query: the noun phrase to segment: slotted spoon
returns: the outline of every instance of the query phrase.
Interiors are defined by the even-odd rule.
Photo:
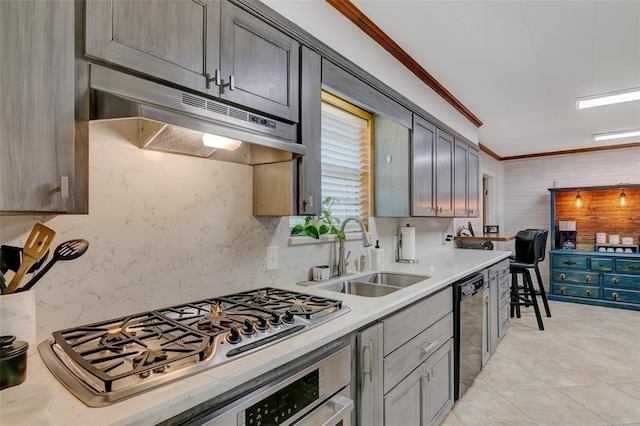
[[[59,245],[55,250],[52,260],[48,263],[25,285],[18,291],[26,291],[32,288],[51,268],[57,261],[66,261],[75,259],[83,255],[88,248],[89,244],[85,239],[73,239],[65,242]]]

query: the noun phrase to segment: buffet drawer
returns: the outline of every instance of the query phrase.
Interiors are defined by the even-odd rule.
[[[599,285],[599,273],[589,272],[574,271],[560,270],[553,270],[553,281],[557,283],[574,283],[595,285]]]
[[[604,299],[612,301],[629,303],[640,304],[640,291],[622,290],[604,289]]]
[[[558,255],[553,256],[553,267],[576,269],[588,269],[588,257],[584,256],[576,256]]]
[[[600,288],[598,287],[587,286],[566,284],[560,285],[556,284],[554,287],[554,294],[577,297],[596,299],[600,299]]]
[[[625,274],[629,274],[640,275],[640,260],[620,259],[616,259],[616,271]]]
[[[640,290],[640,277],[636,276],[625,275],[605,274],[603,283],[604,287],[608,287],[623,288],[635,290]]]
[[[591,260],[590,270],[596,271],[609,272],[613,270],[613,259],[609,258],[604,258],[592,257]]]

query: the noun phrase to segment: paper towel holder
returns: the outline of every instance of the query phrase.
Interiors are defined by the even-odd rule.
[[[418,259],[415,258],[411,259],[407,259],[403,257],[403,240],[402,236],[401,227],[398,231],[398,234],[396,250],[396,262],[403,263],[408,263],[412,264],[414,263],[418,263]],[[413,227],[409,224],[407,224],[406,227]]]

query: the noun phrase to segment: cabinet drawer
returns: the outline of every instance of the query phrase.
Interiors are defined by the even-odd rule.
[[[576,269],[587,269],[588,265],[588,257],[578,256],[554,255],[553,260],[553,266],[556,267]]]
[[[510,320],[510,303],[505,306],[500,308],[499,314],[498,325],[498,336],[501,340],[509,326]]]
[[[441,291],[407,308],[400,312],[382,320],[384,337],[383,340],[384,356],[386,356],[397,348],[417,335],[453,310],[453,296],[451,287],[447,287]]]
[[[591,258],[590,267],[591,270],[596,271],[609,272],[613,270],[613,259],[609,258],[600,258],[594,257]]]
[[[564,284],[559,284],[555,283],[553,287],[554,294],[562,295],[567,296],[580,297],[594,299],[600,299],[600,288],[598,287]]]
[[[603,282],[605,287],[625,288],[635,290],[640,290],[640,277],[636,276],[623,275],[605,274],[603,278],[604,280]]]
[[[604,289],[604,299],[612,301],[621,302],[640,304],[640,291],[622,290]]]
[[[622,259],[616,259],[616,271],[620,273],[640,275],[640,259],[636,260]]]
[[[489,275],[496,274],[499,281],[504,276],[509,274],[510,270],[509,260],[508,259],[504,259],[504,260],[490,267],[489,271]]]
[[[414,338],[384,358],[384,392],[385,394],[443,344],[453,336],[453,313],[450,313]]]
[[[562,270],[553,270],[553,280],[557,283],[575,283],[584,284],[599,285],[599,273],[589,272],[572,271]]]

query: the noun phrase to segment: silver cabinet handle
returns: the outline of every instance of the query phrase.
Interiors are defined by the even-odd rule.
[[[363,354],[362,352],[363,360],[363,382],[366,375],[369,375],[369,381],[371,382],[373,381],[374,359],[373,355],[374,347],[374,343],[372,339],[370,339],[368,344],[363,348]],[[368,349],[368,353],[369,351],[368,358],[368,369],[367,367],[365,362],[364,362],[367,358],[366,353]]]
[[[223,82],[220,78],[217,82],[217,84],[220,88],[222,94],[224,91],[224,87],[228,87],[230,91],[236,90],[235,89],[235,80],[233,75],[229,75],[229,82],[227,83],[223,83]]]
[[[431,353],[438,345],[438,341],[435,341],[430,343],[426,346],[422,346],[420,349],[421,353],[422,356],[427,355]]]
[[[212,83],[219,87],[220,83],[220,73],[219,69],[214,70],[213,78],[208,72],[205,76],[206,80],[206,88],[209,89],[210,87],[210,83]]]
[[[70,198],[69,197],[69,178],[66,176],[62,176],[60,179],[61,198],[66,199]]]

